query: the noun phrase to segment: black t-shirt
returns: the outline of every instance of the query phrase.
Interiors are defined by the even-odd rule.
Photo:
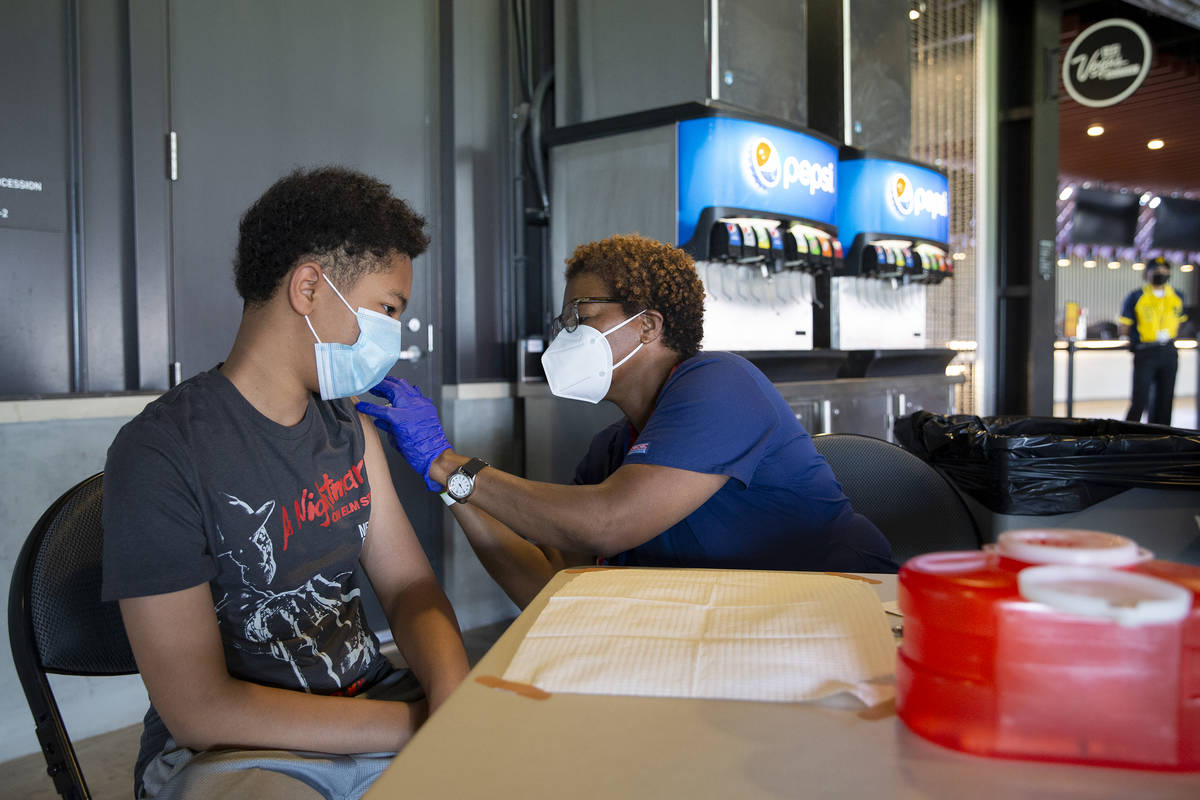
[[[391,670],[364,618],[355,570],[369,524],[371,491],[364,463],[364,431],[351,401],[310,399],[302,421],[287,428],[260,414],[218,370],[212,369],[169,391],[122,428],[109,450],[105,472],[103,598],[114,599],[173,592],[209,582],[230,675],[256,683],[321,694],[355,694]]]

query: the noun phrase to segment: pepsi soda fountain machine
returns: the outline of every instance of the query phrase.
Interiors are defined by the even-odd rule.
[[[836,148],[830,142],[809,133],[746,119],[711,117],[678,122],[678,199],[676,243],[692,254],[706,291],[704,349],[750,353],[813,350],[815,340],[814,309],[830,273],[840,267],[841,249],[833,222],[836,209]]]
[[[926,287],[953,276],[953,263],[948,252],[949,224],[948,180],[946,174],[929,166],[894,157],[883,157],[851,148],[841,148],[836,223],[848,243],[846,257],[831,279],[827,324],[822,324],[820,342],[834,348],[853,351],[921,350],[930,347],[926,334]]]
[[[670,109],[678,115],[664,124],[555,145],[550,158],[556,208],[551,220],[552,262],[561,264],[575,245],[615,234],[635,232],[680,246],[693,256],[706,291],[703,349],[732,351],[777,362],[786,354],[813,350],[817,339],[813,309],[823,304],[830,275],[842,270],[842,247],[835,227],[838,151],[832,140],[797,128],[771,124],[713,106],[694,105]],[[552,286],[551,297],[561,297],[562,283]]]

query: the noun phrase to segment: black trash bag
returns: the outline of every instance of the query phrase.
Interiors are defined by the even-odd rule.
[[[1138,487],[1200,489],[1200,432],[1162,426],[1111,420],[1061,418],[948,416],[921,411],[897,420],[893,431],[899,444],[943,472],[953,483],[993,512],[1026,515],[1050,515],[1081,510],[1128,489]]]

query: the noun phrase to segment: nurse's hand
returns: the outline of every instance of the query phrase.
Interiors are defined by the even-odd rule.
[[[432,462],[444,451],[451,449],[433,403],[407,381],[388,376],[369,392],[387,400],[390,406],[361,401],[356,404],[357,410],[373,419],[376,427],[386,433],[411,467],[423,477],[430,491],[441,492],[443,487],[430,479],[429,469]]]

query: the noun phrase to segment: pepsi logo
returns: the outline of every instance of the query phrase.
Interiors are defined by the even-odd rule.
[[[905,217],[913,215],[927,214],[935,220],[940,217],[948,217],[948,192],[937,192],[915,186],[906,174],[896,173],[889,177],[888,186],[888,197],[893,209],[901,216]]]
[[[751,142],[746,154],[748,170],[752,184],[764,191],[775,188],[779,183],[782,175],[781,160],[774,145],[769,139],[759,138]]]

